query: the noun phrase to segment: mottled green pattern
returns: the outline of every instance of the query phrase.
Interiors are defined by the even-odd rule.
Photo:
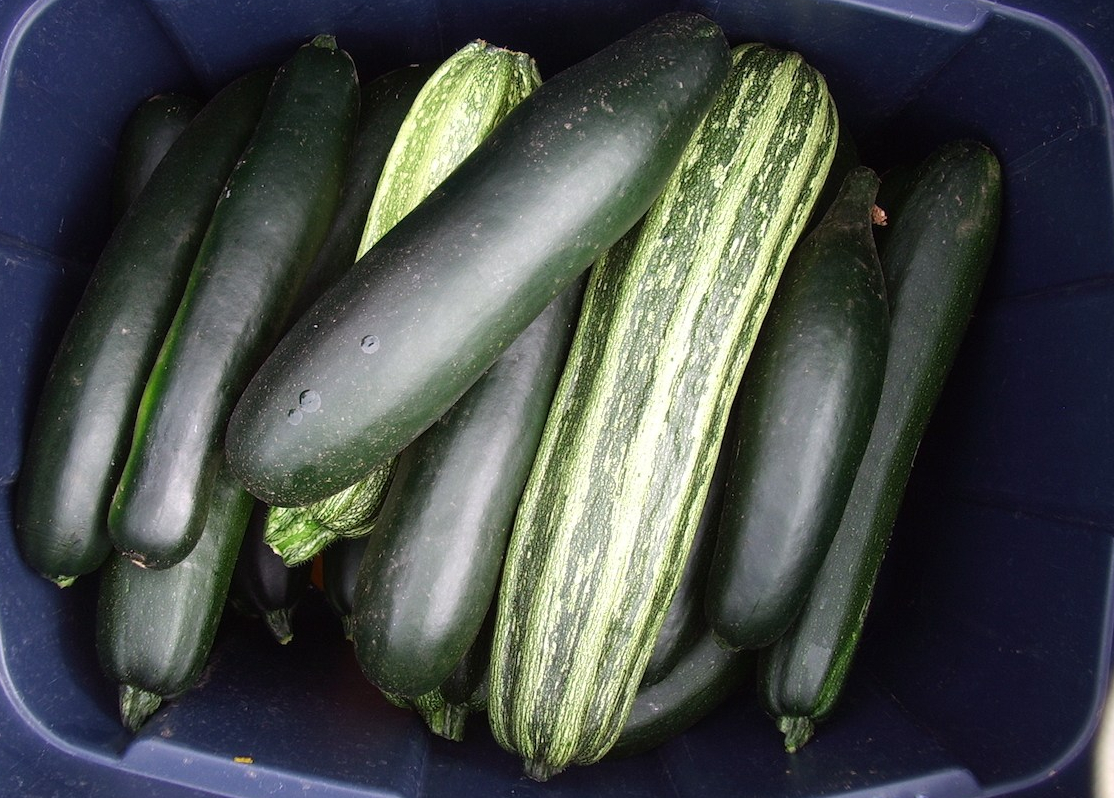
[[[581,321],[512,535],[501,593],[492,664],[491,723],[499,744],[522,755],[532,776],[543,779],[571,763],[586,764],[602,758],[620,731],[678,579],[699,517],[734,392],[782,268],[826,177],[836,142],[837,117],[822,78],[797,55],[754,44],[734,49],[732,74],[714,107],[695,134],[672,179],[640,225],[596,264],[586,293]]]
[[[428,195],[487,135],[504,116],[542,82],[534,61],[526,54],[492,46],[478,40],[466,45],[447,59],[422,88],[402,125],[386,162],[374,195],[357,255],[361,258],[376,241]]]

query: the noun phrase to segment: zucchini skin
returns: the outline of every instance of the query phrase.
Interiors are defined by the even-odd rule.
[[[419,91],[434,70],[435,65],[419,64],[401,67],[367,82],[360,90],[360,114],[347,167],[347,174],[329,232],[305,278],[298,301],[289,318],[296,319],[331,285],[355,263],[369,208],[386,160],[397,134]]]
[[[264,543],[290,568],[312,560],[320,552],[327,548],[340,538],[338,534],[322,524],[314,518],[308,507],[291,507],[269,506],[263,534]],[[358,483],[348,490],[356,490],[360,487]]]
[[[606,758],[612,759],[630,756],[650,750],[681,734],[709,714],[740,689],[746,680],[753,677],[755,653],[743,650],[726,650],[719,644],[706,626],[703,631],[664,677],[651,685],[645,685],[639,689],[622,729]]]
[[[435,690],[446,681],[476,639],[496,593],[508,536],[568,351],[580,305],[583,280],[563,291],[444,416],[399,455],[396,475],[363,556],[357,578],[353,623],[356,657],[366,677],[383,691],[409,700]]]
[[[679,582],[670,602],[642,676],[640,691],[661,680],[667,676],[691,647],[708,630],[705,615],[705,596],[709,566],[715,547],[727,470],[728,453],[735,433],[733,419],[729,417],[722,444],[709,485],[702,511]]]
[[[236,561],[229,593],[229,602],[237,612],[246,617],[259,617],[278,643],[285,645],[293,638],[292,613],[309,588],[311,581],[311,562],[307,561],[291,567],[265,543],[264,535],[269,507],[256,501]]]
[[[140,192],[161,160],[191,120],[204,106],[198,98],[176,93],[165,93],[153,96],[141,103],[129,116],[121,133],[112,178],[112,219],[117,223]]]
[[[232,415],[226,439],[228,456],[247,488],[270,504],[306,504],[338,490],[397,453],[442,415],[551,301],[642,216],[661,189],[727,73],[728,48],[719,26],[696,14],[669,14],[649,23],[606,49],[546,81],[503,119],[496,129],[431,195],[385,235],[289,332],[249,384]],[[291,426],[284,416],[309,385],[328,399],[309,422]],[[369,383],[380,387],[372,397],[361,388]]]
[[[738,433],[731,458],[715,550],[709,570],[705,614],[715,635],[726,648],[766,648],[785,632],[807,597],[841,517],[873,425],[881,393],[889,336],[889,311],[882,272],[873,237],[871,212],[880,180],[865,166],[849,172],[838,195],[816,228],[795,249],[781,279],[742,381],[735,411]]]
[[[322,588],[325,599],[341,621],[345,637],[351,641],[353,635],[351,615],[354,609],[357,578],[360,563],[368,543],[368,536],[352,538],[339,538],[326,547],[321,553],[322,561]]]
[[[828,717],[836,706],[859,641],[874,585],[902,500],[917,449],[964,334],[992,256],[1001,212],[1001,168],[995,155],[981,143],[963,140],[944,144],[921,164],[913,185],[891,227],[881,263],[891,286],[891,335],[881,399],[868,445],[837,531],[809,597],[790,630],[762,655],[759,666],[760,698],[785,735],[786,748],[793,752],[810,739],[816,723]]]
[[[492,657],[489,720],[499,745],[522,756],[529,776],[542,781],[571,764],[588,764],[602,757],[619,734],[684,565],[703,506],[738,381],[784,264],[824,183],[836,144],[836,112],[822,77],[796,54],[758,45],[743,45],[732,50],[732,68],[722,92],[687,147],[678,167],[642,223],[593,266],[579,325],[511,536],[500,593]]]
[[[194,549],[178,566],[160,570],[145,569],[117,553],[111,554],[102,571],[96,615],[96,648],[103,673],[120,685],[122,721],[132,732],[138,729],[163,698],[179,695],[194,686],[206,664],[219,623],[235,565],[254,499],[234,480],[226,469],[222,469],[216,484],[205,528]]]
[[[274,71],[264,70],[239,78],[212,98],[177,139],[114,230],[93,271],[51,365],[34,416],[19,479],[15,507],[16,539],[23,559],[36,571],[63,586],[99,567],[111,549],[107,526],[109,507],[130,443],[134,418],[149,373],[171,322],[217,199],[258,122]]]
[[[167,567],[182,559],[197,540],[222,454],[222,437],[230,411],[244,385],[281,333],[305,275],[325,237],[335,211],[357,122],[359,94],[354,63],[330,36],[322,36],[303,46],[280,68],[253,136],[215,209],[183,297],[145,389],[136,422],[132,446],[109,510],[109,533],[116,548],[147,567]],[[308,416],[315,401],[312,392],[303,392],[301,403]]]

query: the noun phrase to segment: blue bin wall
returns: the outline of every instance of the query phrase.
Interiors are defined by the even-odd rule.
[[[1110,78],[1114,73],[1114,14],[1099,3],[1034,0],[1005,4],[932,0],[741,0],[735,2],[422,0],[377,2],[254,0],[230,3],[177,0],[0,0],[0,384],[6,386],[0,449],[0,796],[265,795],[281,792],[327,796],[643,796],[988,796],[1087,795],[1092,777],[1094,734],[1110,675],[1114,606],[1114,373],[1108,364],[1114,341],[1114,142]],[[442,57],[474,37],[529,51],[549,75],[675,6],[700,10],[718,20],[734,43],[755,38],[799,50],[824,73],[867,162],[879,168],[922,155],[947,137],[976,136],[993,145],[1005,164],[1006,209],[999,248],[982,301],[921,451],[842,709],[804,750],[789,757],[748,691],[675,742],[645,756],[571,771],[542,786],[528,782],[475,719],[463,745],[431,738],[414,716],[387,705],[362,678],[319,596],[304,606],[294,643],[279,649],[255,626],[226,617],[202,687],[166,705],[134,740],[116,721],[114,687],[99,675],[92,640],[93,579],[62,592],[24,568],[11,541],[11,499],[29,416],[48,361],[108,230],[106,190],[119,128],[137,102],[163,89],[208,94],[248,68],[282,60],[298,44],[323,30],[335,33],[367,76],[410,61]]]

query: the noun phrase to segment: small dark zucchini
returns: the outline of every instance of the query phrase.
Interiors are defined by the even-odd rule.
[[[256,502],[237,558],[228,601],[239,614],[249,618],[259,617],[277,642],[286,645],[293,637],[292,614],[310,586],[312,565],[310,561],[290,567],[265,541],[264,537],[270,508],[260,502]]]
[[[351,615],[353,611],[358,569],[369,538],[365,536],[353,538],[338,538],[321,551],[322,571],[322,588],[326,601],[340,619],[346,639],[352,640],[352,622]]]
[[[889,338],[889,315],[884,282],[872,232],[872,210],[879,182],[873,170],[858,166],[849,172],[838,195],[816,228],[794,249],[777,289],[742,380],[733,413],[737,434],[729,465],[726,488],[706,596],[706,616],[716,636],[725,647],[759,649],[771,644],[787,629],[809,593],[841,517],[873,425],[881,391]]]
[[[621,758],[650,750],[681,734],[709,714],[740,689],[746,680],[753,677],[754,653],[746,651],[733,651],[722,648],[706,627],[670,671],[654,684],[640,687],[617,739],[607,755],[608,759]]]
[[[227,595],[237,557],[254,500],[223,468],[217,481],[204,530],[190,554],[176,566],[161,570],[145,569],[119,554],[112,554],[103,568],[99,592],[96,618],[96,647],[103,672],[120,686],[120,716],[126,728],[135,732],[165,699],[178,695],[195,686],[208,659]]]
[[[111,182],[113,221],[117,223],[140,192],[158,164],[204,104],[194,97],[175,93],[163,93],[149,98],[140,104],[128,118],[121,133]]]

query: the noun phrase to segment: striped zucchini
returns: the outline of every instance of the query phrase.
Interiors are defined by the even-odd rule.
[[[290,567],[306,562],[341,538],[359,538],[371,532],[394,473],[394,461],[375,469],[359,482],[331,496],[303,507],[270,507],[262,539]]]
[[[836,143],[837,115],[822,77],[796,54],[751,43],[734,48],[728,80],[683,153],[679,165],[642,222],[597,262],[588,284],[580,322],[511,537],[500,594],[492,656],[489,713],[493,734],[503,747],[524,757],[527,775],[542,781],[570,764],[588,764],[601,758],[619,735],[680,576],[702,509],[736,387],[781,271],[827,176]]]
[[[391,228],[430,193],[488,134],[505,115],[542,82],[535,62],[526,54],[498,47],[476,40],[456,51],[436,70],[419,92],[399,131],[383,169],[373,197],[357,253],[358,260]]]
[[[386,158],[369,208],[356,256],[361,258],[377,240],[422,201],[487,135],[499,120],[542,82],[536,66],[528,55],[474,41],[452,54],[423,84],[404,119]],[[307,517],[317,524],[284,525],[267,539],[289,564],[309,558],[337,537],[367,534],[389,487],[395,466],[394,458],[375,467],[356,484],[308,505]]]

